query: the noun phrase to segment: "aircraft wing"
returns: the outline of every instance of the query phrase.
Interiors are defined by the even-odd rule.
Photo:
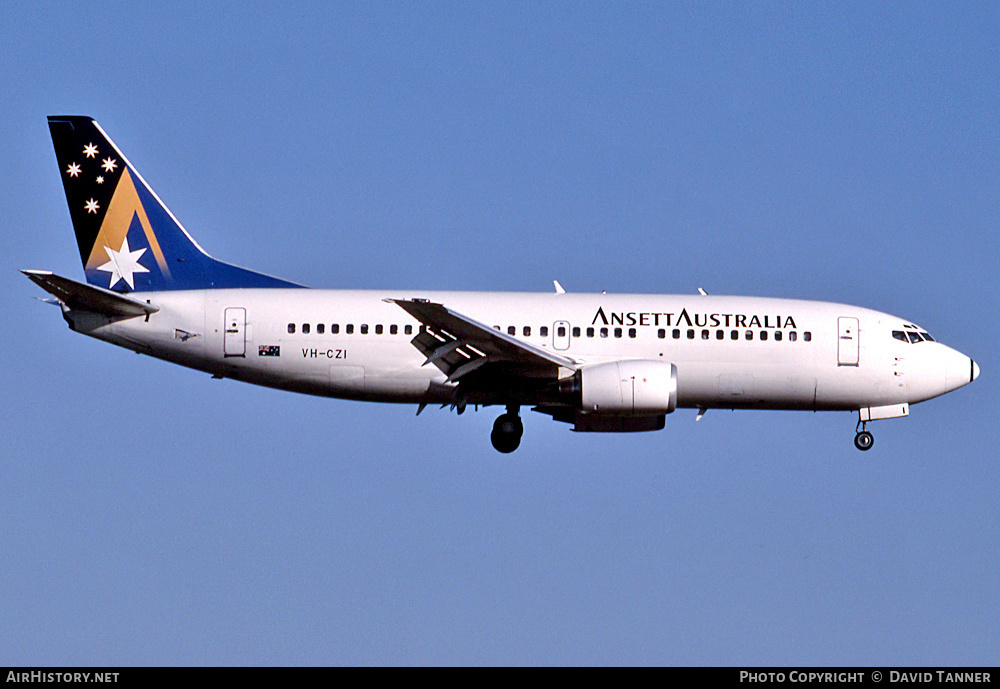
[[[160,309],[156,306],[96,286],[80,283],[54,274],[49,271],[21,270],[27,277],[51,294],[62,304],[71,309],[97,313],[119,318],[130,318],[152,314]]]
[[[385,301],[397,304],[425,327],[411,342],[427,359],[424,364],[433,363],[448,376],[450,382],[458,380],[464,376],[487,365],[500,366],[514,374],[543,378],[559,378],[559,368],[576,370],[577,364],[571,359],[532,345],[452,310],[442,304],[419,299],[386,299]]]

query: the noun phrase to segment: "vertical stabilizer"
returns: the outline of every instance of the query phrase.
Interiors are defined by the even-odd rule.
[[[84,116],[49,116],[48,122],[84,269],[88,283],[120,292],[189,289],[260,287],[299,287],[292,283],[224,263],[212,258],[201,249],[92,118]]]

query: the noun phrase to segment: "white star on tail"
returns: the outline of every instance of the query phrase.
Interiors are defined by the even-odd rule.
[[[124,237],[121,249],[116,251],[106,246],[104,248],[110,259],[106,264],[101,265],[96,269],[111,272],[109,288],[113,288],[118,281],[124,279],[130,289],[134,289],[134,273],[149,273],[148,269],[141,265],[138,260],[146,250],[145,248],[130,252],[127,237]]]
[[[116,160],[112,159],[110,157],[103,160],[102,166],[106,172],[110,172],[114,171],[117,166]]]
[[[98,202],[94,199],[90,199],[85,203],[85,208],[88,213],[92,213],[96,214],[99,207]]]
[[[69,176],[73,177],[77,177],[80,173],[81,169],[80,165],[76,163],[73,163],[68,166],[68,168],[66,172]]]
[[[83,153],[89,158],[93,158],[98,152],[97,146],[91,143],[84,147]]]

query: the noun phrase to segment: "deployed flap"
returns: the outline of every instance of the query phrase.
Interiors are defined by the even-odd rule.
[[[105,289],[81,283],[59,276],[47,271],[21,270],[23,274],[54,296],[63,304],[71,309],[86,311],[108,315],[114,317],[129,318],[148,315],[157,312],[159,308],[150,304],[133,299]]]
[[[449,309],[441,304],[419,299],[386,299],[387,302],[395,303],[425,326],[412,342],[427,358],[424,364],[433,363],[454,381],[488,364],[502,364],[524,375],[558,378],[558,368],[574,370],[578,367],[573,360],[534,346]]]

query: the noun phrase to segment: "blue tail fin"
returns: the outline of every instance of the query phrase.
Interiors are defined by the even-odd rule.
[[[220,288],[266,288],[299,287],[295,284],[218,261],[201,249],[92,118],[84,116],[49,116],[48,122],[88,283],[120,292]]]

